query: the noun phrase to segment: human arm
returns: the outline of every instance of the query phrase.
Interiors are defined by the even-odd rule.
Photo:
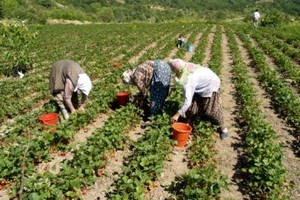
[[[75,111],[74,105],[73,105],[72,101],[71,101],[74,90],[74,87],[71,80],[68,78],[66,78],[65,86],[64,89],[64,93],[63,98],[64,102],[68,108],[69,108],[71,113],[74,113]]]
[[[81,101],[79,105],[79,108],[77,108],[81,111],[84,111],[84,108],[86,104],[85,104],[87,100],[88,96],[86,94],[82,93],[82,96]]]
[[[178,121],[179,117],[181,116],[185,116],[185,113],[191,105],[192,103],[193,96],[195,91],[195,87],[191,85],[185,85],[183,91],[184,98],[184,102],[182,106],[174,116],[173,114],[172,120],[171,118],[172,122],[174,122]]]

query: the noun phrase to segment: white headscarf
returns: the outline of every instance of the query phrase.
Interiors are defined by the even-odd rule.
[[[78,82],[77,83],[76,87],[74,91],[77,92],[75,91],[79,90],[83,93],[88,96],[89,93],[92,88],[92,83],[88,75],[84,73],[83,74],[79,74]]]

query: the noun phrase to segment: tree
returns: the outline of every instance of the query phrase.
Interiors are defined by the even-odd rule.
[[[0,2],[1,4],[1,6],[3,18],[9,18],[14,17],[14,13],[18,4],[19,3],[15,0],[3,0]]]
[[[31,32],[25,24],[24,22],[17,20],[8,20],[0,23],[0,34],[2,37],[0,41],[1,54],[3,54],[3,58],[0,62],[5,64],[0,68],[1,72],[6,75],[15,75],[19,71],[25,72],[31,68],[32,64],[32,58],[29,52],[30,46],[32,43],[33,39],[37,36],[37,32]]]
[[[268,26],[275,27],[280,26],[286,24],[288,24],[290,22],[290,18],[285,14],[275,9],[271,9],[273,10],[268,11],[265,16],[261,21],[261,25],[264,26]]]

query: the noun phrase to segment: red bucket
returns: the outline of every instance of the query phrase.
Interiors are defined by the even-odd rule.
[[[119,67],[123,64],[121,63],[117,63],[119,62],[115,63],[112,65],[115,67]]]
[[[42,124],[49,126],[52,126],[57,124],[59,120],[58,114],[56,113],[49,113],[42,115],[39,117],[39,121],[40,120]]]
[[[117,95],[117,102],[119,106],[123,106],[127,104],[129,100],[129,93],[127,92],[118,92]]]
[[[192,128],[189,124],[185,123],[177,122],[172,125],[173,132],[173,139],[176,139],[178,143],[177,144],[176,146],[179,147],[184,147],[187,143],[189,136],[192,130]]]

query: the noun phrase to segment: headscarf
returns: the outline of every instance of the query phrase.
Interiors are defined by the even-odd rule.
[[[176,81],[181,85],[182,85],[186,84],[188,75],[189,75],[195,71],[197,69],[201,67],[201,65],[195,64],[190,62],[186,62],[181,59],[170,59],[169,62],[168,62],[172,69],[172,71],[174,71],[176,75]]]
[[[74,91],[77,92],[75,91],[79,90],[83,93],[88,96],[90,91],[92,87],[92,83],[89,77],[86,73],[82,73],[84,74],[79,74],[79,76],[78,80],[77,85]]]
[[[124,71],[122,75],[122,79],[124,83],[129,84],[133,83],[132,82],[132,78],[131,77],[133,74],[135,70],[134,68],[134,70],[130,69],[128,69]]]

